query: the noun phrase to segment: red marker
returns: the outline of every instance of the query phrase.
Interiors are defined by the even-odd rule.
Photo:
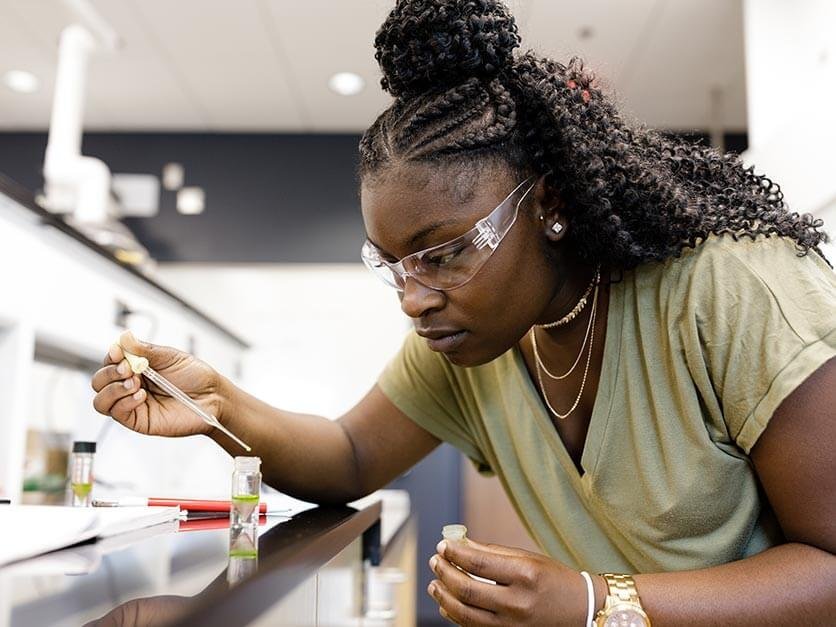
[[[190,499],[174,498],[147,497],[122,497],[111,499],[93,499],[93,507],[123,507],[152,506],[179,507],[183,510],[198,512],[229,512],[231,508],[231,501],[223,500]],[[259,514],[267,514],[267,502],[259,502]]]

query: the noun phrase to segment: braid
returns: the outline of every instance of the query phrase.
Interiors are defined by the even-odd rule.
[[[384,74],[381,84],[396,100],[371,126],[360,141],[360,176],[367,176],[397,161],[467,164],[493,159],[520,173],[551,173],[550,184],[563,200],[578,252],[590,262],[623,269],[677,255],[713,234],[733,237],[782,236],[793,240],[800,255],[812,249],[823,256],[819,244],[828,240],[819,219],[789,211],[779,184],[743,165],[739,156],[690,143],[625,121],[610,99],[597,88],[595,78],[577,58],[566,65],[528,53],[515,58],[513,53],[519,42],[515,24],[506,7],[497,0],[399,0],[376,36],[377,57]]]

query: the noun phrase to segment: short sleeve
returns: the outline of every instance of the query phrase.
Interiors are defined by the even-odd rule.
[[[450,443],[470,458],[478,468],[487,468],[488,464],[472,435],[465,415],[457,399],[451,365],[443,355],[431,351],[424,341],[412,330],[406,338],[399,352],[388,364],[378,379],[378,385],[386,396],[405,414],[418,425],[442,440]]]
[[[696,319],[702,356],[720,405],[728,433],[746,454],[750,452],[781,402],[823,364],[836,355],[836,274],[814,250],[803,256],[798,255],[794,242],[780,237],[735,240],[725,237],[704,244],[707,248],[695,265],[691,279],[692,314]]]

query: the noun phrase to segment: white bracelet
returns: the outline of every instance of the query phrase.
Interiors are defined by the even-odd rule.
[[[587,589],[587,616],[585,624],[586,627],[593,627],[593,618],[595,601],[593,584],[589,573],[585,571],[579,572],[585,581]]]

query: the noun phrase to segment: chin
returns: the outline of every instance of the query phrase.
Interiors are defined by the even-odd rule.
[[[462,350],[460,351],[452,351],[448,353],[443,353],[447,360],[456,366],[466,368],[481,366],[492,361],[505,351],[495,354],[486,355],[480,351],[468,351]]]

